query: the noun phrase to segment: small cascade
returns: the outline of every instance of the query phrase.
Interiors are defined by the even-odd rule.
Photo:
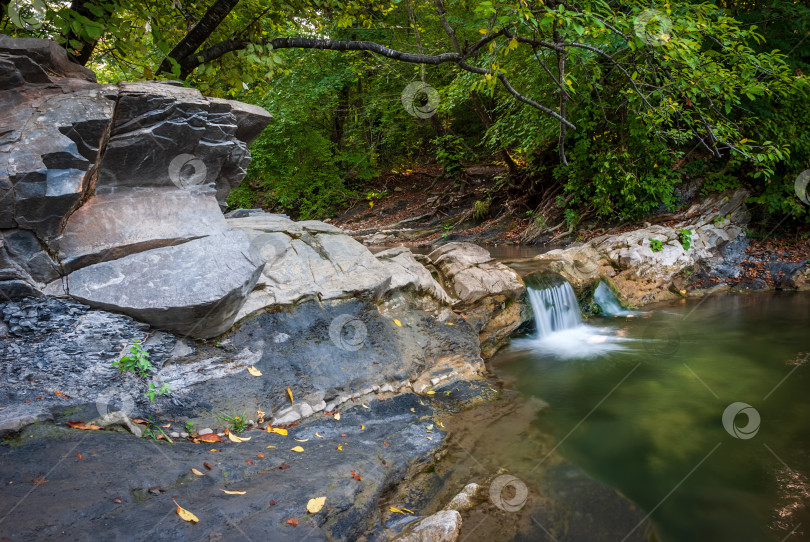
[[[527,293],[533,309],[537,330],[537,337],[542,338],[554,332],[574,328],[581,325],[582,321],[577,298],[572,286],[566,281],[562,280],[551,283],[529,282]]]
[[[545,273],[530,275],[525,278],[527,293],[534,315],[537,331],[535,336],[515,339],[512,344],[514,348],[531,350],[539,354],[550,356],[558,359],[593,358],[611,351],[620,350],[622,340],[611,327],[596,327],[583,323],[577,297],[571,285],[559,275]]]
[[[610,287],[604,281],[600,281],[594,291],[593,296],[594,303],[599,306],[602,315],[609,316],[632,316],[634,313],[623,308],[618,301]]]

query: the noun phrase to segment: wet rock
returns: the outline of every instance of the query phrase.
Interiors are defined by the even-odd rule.
[[[114,411],[106,414],[89,422],[89,424],[95,425],[104,428],[114,425],[123,427],[135,436],[139,438],[143,435],[143,430],[138,425],[131,421],[125,412],[121,411]]]
[[[473,500],[476,496],[480,488],[479,484],[471,483],[465,486],[461,492],[454,496],[449,503],[445,506],[445,510],[452,510],[459,511],[467,510],[473,507],[475,503]]]
[[[457,510],[443,510],[409,525],[405,532],[394,539],[397,542],[455,542],[458,538],[462,522],[461,516]]]

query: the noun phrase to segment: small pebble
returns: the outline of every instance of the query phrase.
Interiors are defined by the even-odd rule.
[[[198,435],[203,435],[210,434],[214,432],[212,429],[208,428],[204,428],[198,432]]]

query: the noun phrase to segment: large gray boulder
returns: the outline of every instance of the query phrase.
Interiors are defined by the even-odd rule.
[[[231,327],[247,295],[254,287],[265,263],[242,231],[231,230],[174,246],[158,248],[82,268],[67,276],[68,293],[74,298],[86,303],[92,307],[121,312],[160,328],[195,337],[206,338],[217,336]]]
[[[64,270],[69,273],[76,269],[104,261],[112,260],[141,251],[172,245],[207,236],[224,232],[228,227],[215,199],[200,191],[165,188],[147,190],[130,190],[109,194],[97,194],[71,215],[60,238],[54,243]]]
[[[12,38],[0,35],[0,204],[0,295],[11,298],[42,294],[72,295],[92,305],[137,316],[152,325],[205,338],[228,329],[260,274],[263,263],[244,234],[230,229],[221,212],[229,192],[243,180],[250,157],[248,146],[272,120],[263,108],[228,100],[206,98],[198,91],[169,83],[145,82],[98,85],[92,72],[70,61],[64,48],[48,40]]]
[[[426,295],[442,304],[451,304],[455,301],[447,294],[441,284],[433,277],[428,269],[418,261],[408,247],[396,247],[376,253],[376,257],[383,265],[392,278],[385,294],[401,291],[414,293],[418,295]]]
[[[386,290],[391,278],[383,265],[361,244],[335,227],[319,221],[294,222],[282,216],[266,213],[249,217],[226,219],[230,226],[246,232],[266,263],[255,289],[249,296],[237,319],[241,319],[262,309],[292,304],[305,299],[334,300],[361,296],[376,298]]]

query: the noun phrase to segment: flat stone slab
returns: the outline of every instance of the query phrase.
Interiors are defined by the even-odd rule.
[[[76,269],[97,263],[116,259],[135,253],[164,246],[179,244],[190,240],[224,232],[228,228],[217,201],[212,195],[194,191],[175,189],[154,189],[149,191],[133,190],[93,196],[80,208],[70,216],[62,235],[58,240],[59,258],[64,270],[69,273]]]
[[[404,394],[385,401],[368,401],[367,408],[355,404],[342,409],[340,421],[320,413],[290,429],[288,437],[257,430],[241,433],[251,441],[194,444],[181,439],[173,445],[136,438],[124,432],[72,430],[63,425],[42,424],[0,445],[0,517],[4,518],[3,534],[13,540],[57,539],[68,540],[130,540],[134,533],[149,533],[149,540],[164,541],[233,540],[245,539],[275,542],[294,540],[356,540],[379,520],[380,496],[405,476],[409,468],[432,462],[433,454],[444,444],[445,434],[436,427],[428,435],[425,426],[433,423],[434,411],[414,394]],[[186,523],[176,514],[174,501],[200,518],[198,524]],[[325,508],[314,515],[306,512],[308,499],[326,497]],[[227,495],[222,490],[243,490],[245,495]],[[291,518],[300,521],[296,528],[286,522]],[[300,445],[304,453],[290,451]],[[193,467],[205,476],[191,474]]]
[[[93,307],[127,314],[158,328],[198,338],[208,338],[219,335],[230,328],[248,292],[252,290],[264,265],[245,233],[235,230],[230,230],[223,233],[194,240],[175,246],[154,249],[80,269],[68,275],[68,288],[70,296]]]

